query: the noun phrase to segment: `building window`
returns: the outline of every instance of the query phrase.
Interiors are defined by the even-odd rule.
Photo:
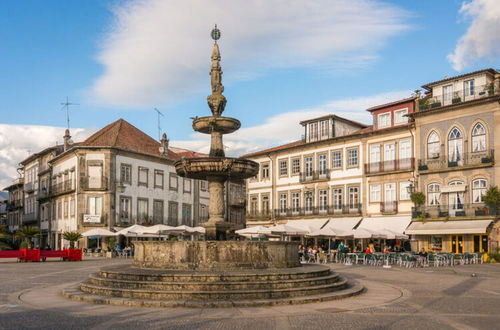
[[[91,215],[101,215],[102,213],[102,197],[89,197],[88,200],[88,214]],[[59,205],[60,207],[60,202]]]
[[[285,213],[287,210],[287,193],[280,193],[279,196],[279,201],[280,213]]]
[[[126,223],[130,222],[131,216],[131,206],[132,202],[130,197],[121,196],[120,199],[120,217],[119,217],[121,222],[126,222]]]
[[[148,222],[149,218],[148,209],[148,199],[138,198],[137,201],[137,222],[140,223]]]
[[[342,152],[340,151],[334,151],[331,153],[332,159],[332,168],[337,169],[342,168]]]
[[[88,175],[88,188],[93,189],[98,189],[103,188],[103,168],[102,163],[98,161],[97,163],[89,163],[87,167]],[[62,177],[60,180],[62,181]]]
[[[182,206],[182,220],[183,224],[187,225],[191,225],[191,208],[192,210],[191,204],[183,203]]]
[[[406,116],[408,113],[408,108],[394,111],[394,123],[397,124],[403,124],[408,123],[408,117]]]
[[[317,140],[318,138],[318,123],[316,122],[309,124],[309,140]]]
[[[292,198],[292,212],[298,212],[300,207],[300,192],[292,192],[291,196]]]
[[[312,156],[309,156],[305,157],[305,172],[306,176],[312,176],[313,172],[313,158]]]
[[[206,191],[207,189],[207,182],[205,180],[201,180],[200,183],[200,187],[201,191]]]
[[[169,173],[169,189],[177,191],[178,189],[178,176],[174,173]]]
[[[390,161],[394,161],[395,159],[395,144],[393,143],[389,143],[391,144],[385,144],[384,147],[384,160],[385,162]]]
[[[183,192],[186,193],[190,193],[191,191],[191,179],[184,178],[183,181]]]
[[[304,208],[305,206],[305,211],[308,212],[312,211],[314,202],[313,201],[313,195],[314,197],[313,191],[306,191],[304,194],[305,199]]]
[[[320,137],[323,138],[327,138],[329,136],[328,127],[328,120],[325,120],[320,122]]]
[[[146,186],[147,188],[148,184],[148,172],[149,172],[148,168],[142,167],[138,167],[138,185]]]
[[[428,185],[427,189],[428,205],[431,206],[436,206],[440,205],[440,185],[436,183],[433,183]]]
[[[322,154],[318,156],[318,167],[319,175],[326,175],[327,173],[327,156],[326,154]]]
[[[156,224],[163,224],[164,207],[164,203],[163,200],[154,200],[153,203],[153,222]]]
[[[408,191],[408,187],[410,186],[411,182],[407,181],[405,182],[401,182],[399,183],[400,189],[399,199],[402,200],[410,200],[410,195]]]
[[[75,200],[76,199],[72,198],[70,200],[70,216],[75,216]]]
[[[348,194],[349,198],[348,202],[350,210],[351,209],[358,209],[359,207],[359,188],[357,187],[349,187],[348,190]]]
[[[154,187],[163,189],[164,185],[164,172],[161,170],[154,170]]]
[[[378,115],[378,128],[383,128],[391,126],[391,113],[389,112],[385,113],[383,113]]]
[[[473,203],[483,203],[483,197],[486,193],[487,187],[487,181],[484,179],[477,179],[472,181],[472,199]]]
[[[453,85],[446,85],[448,86],[443,86],[442,92],[443,96],[443,103],[445,103],[446,104],[451,102],[453,93]]]
[[[328,200],[328,191],[326,190],[319,190],[319,210],[321,211],[325,211],[327,210]]]
[[[350,167],[357,167],[358,165],[358,150],[357,148],[355,149],[348,149],[347,152],[347,166]]]
[[[256,215],[258,210],[258,198],[256,196],[252,196],[250,199],[250,214],[252,215]]]
[[[486,149],[486,131],[484,127],[481,123],[477,123],[474,127],[472,131],[472,151],[474,152],[478,152],[485,151]]]
[[[392,202],[396,201],[396,187],[395,183],[386,183],[384,186],[384,201],[387,202]]]
[[[454,127],[451,131],[448,137],[448,161],[451,162],[457,162],[462,160],[463,158],[462,152],[463,144],[463,139],[461,131],[458,128]]]
[[[280,160],[279,163],[279,172],[280,176],[287,176],[288,174],[288,160]]]
[[[432,159],[439,158],[440,154],[440,142],[439,135],[434,131],[432,131],[429,135],[427,141],[427,158]]]
[[[131,184],[132,180],[132,166],[127,164],[121,164],[120,169],[120,180],[122,184]]]
[[[262,206],[261,210],[263,214],[268,215],[270,210],[269,196],[268,195],[264,195],[263,197],[262,195]]]
[[[292,175],[301,173],[300,172],[300,158],[296,158],[292,159]]]
[[[168,225],[173,226],[177,226],[178,220],[178,203],[176,202],[169,201],[168,220]]]
[[[412,158],[412,151],[411,140],[404,140],[399,142],[399,159],[401,160],[408,159]]]
[[[269,178],[269,174],[270,170],[269,167],[270,167],[269,163],[264,163],[266,164],[262,164],[261,171],[261,179],[267,179]]]
[[[333,208],[336,210],[342,209],[343,199],[343,189],[341,188],[334,188],[333,191]]]
[[[370,148],[370,163],[379,163],[380,161],[380,145],[371,145]]]
[[[69,212],[69,205],[67,200],[64,200],[64,218],[68,218]]]
[[[475,86],[474,79],[470,79],[472,80],[468,80],[464,81],[464,96],[473,96],[475,93]]]
[[[375,202],[379,202],[381,201],[380,194],[380,184],[372,184],[374,185],[370,185],[370,202],[374,203]]]

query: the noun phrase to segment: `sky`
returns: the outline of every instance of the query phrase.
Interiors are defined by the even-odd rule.
[[[100,128],[120,118],[125,119],[154,138],[158,137],[157,107],[163,114],[160,120],[161,131],[167,133],[172,145],[207,153],[208,137],[192,131],[190,117],[210,115],[205,98],[210,92],[211,29],[216,22],[223,35],[219,41],[222,59],[224,93],[228,100],[224,115],[238,118],[242,123],[242,129],[225,137],[226,154],[235,156],[299,139],[302,133],[299,121],[330,113],[343,116],[369,124],[371,119],[365,110],[369,107],[410,96],[413,91],[428,82],[485,68],[500,68],[500,2],[496,0],[391,1],[375,0],[81,0],[56,1],[27,0],[23,1],[0,1],[0,188],[7,186],[17,175],[18,163],[32,153],[61,142],[67,114],[61,104],[68,98],[74,105],[69,108],[71,133],[74,141],[81,141]]]

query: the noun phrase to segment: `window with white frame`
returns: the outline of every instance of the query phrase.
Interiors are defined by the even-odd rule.
[[[300,172],[300,158],[296,158],[292,159],[292,175],[301,173]]]
[[[394,143],[384,144],[384,161],[394,161],[395,159],[395,145]]]
[[[323,138],[327,138],[329,134],[328,129],[328,120],[324,120],[320,122],[320,137]]]
[[[359,207],[359,187],[349,187],[348,190],[348,204],[350,209],[360,208]]]
[[[404,140],[399,142],[399,160],[412,158],[412,151],[411,140]]]
[[[400,182],[399,185],[400,189],[399,198],[401,200],[410,200],[410,193],[408,192],[408,188],[411,184],[411,182],[407,181],[403,182]]]
[[[292,200],[292,212],[298,212],[300,207],[300,192],[292,192],[291,196]]]
[[[121,222],[130,222],[131,216],[131,197],[121,196],[120,197],[120,217],[119,217]]]
[[[370,148],[370,163],[376,163],[380,162],[380,145],[371,145]]]
[[[68,200],[65,199],[64,202],[64,218],[67,218],[69,214],[69,205]]]
[[[389,112],[385,113],[383,113],[378,115],[378,122],[377,124],[378,128],[383,128],[391,126],[391,113]]]
[[[342,209],[343,199],[343,189],[341,188],[333,188],[332,194],[333,198],[333,208],[337,210]]]
[[[472,181],[472,199],[473,203],[483,203],[483,197],[486,193],[487,187],[487,181],[484,179],[477,179]]]
[[[70,216],[75,216],[75,199],[72,197],[70,200]]]
[[[348,149],[347,152],[347,166],[350,167],[357,167],[359,159],[358,158],[358,150],[357,148],[355,149]]]
[[[270,207],[269,195],[263,195],[262,198],[262,206],[261,211],[263,214],[268,215],[270,210],[269,205]]]
[[[261,179],[268,179],[269,177],[269,167],[270,167],[269,163],[264,163],[266,164],[262,164],[261,169]]]
[[[448,137],[448,161],[451,162],[457,162],[462,160],[463,158],[463,136],[461,131],[456,127],[454,127],[451,131]]]
[[[427,158],[431,159],[438,158],[440,155],[440,142],[439,135],[434,131],[432,131],[429,135],[427,141]]]
[[[305,157],[305,172],[306,176],[312,176],[313,172],[313,158],[312,156],[309,156]]]
[[[432,183],[427,186],[427,195],[428,205],[431,206],[436,206],[440,205],[440,185],[436,183]]]
[[[148,175],[149,169],[144,167],[139,167],[138,170],[138,185],[143,185],[147,187],[148,185]]]
[[[484,127],[481,123],[477,123],[474,127],[472,131],[472,150],[473,152],[477,152],[486,151],[486,131]]]
[[[102,211],[102,197],[89,197],[88,200],[88,214],[93,215],[101,215]],[[61,205],[59,203],[59,209]]]
[[[279,172],[280,176],[287,176],[288,174],[288,160],[284,159],[286,160],[280,160],[279,163]]]
[[[331,153],[332,161],[332,168],[335,169],[342,168],[342,151],[334,151]]]
[[[148,199],[138,198],[137,201],[137,219],[139,223],[147,222],[149,220],[148,215]]]
[[[313,205],[313,198],[314,194],[313,191],[306,191],[304,194],[304,199],[305,197],[304,203],[305,211],[312,211]]]
[[[464,95],[465,97],[469,96],[473,96],[475,93],[475,83],[474,79],[472,79],[464,81]]]
[[[309,139],[312,140],[316,140],[318,137],[318,123],[316,122],[314,122],[309,124]]]
[[[279,200],[280,212],[283,213],[287,211],[287,193],[280,193],[279,196]]]
[[[121,164],[120,169],[120,179],[121,183],[125,184],[131,184],[132,180],[132,166],[128,164]]]
[[[406,116],[408,113],[408,109],[407,108],[403,109],[394,111],[394,123],[397,124],[403,124],[408,123],[408,117]]]
[[[384,184],[384,200],[387,204],[388,203],[396,201],[396,184],[394,183],[388,183]]]
[[[327,210],[328,200],[328,191],[325,189],[321,189],[323,190],[319,190],[319,210],[321,211],[325,211]]]
[[[380,184],[373,184],[371,185],[370,186],[370,202],[379,202],[381,201],[380,192]]]
[[[322,154],[318,156],[318,167],[319,175],[325,175],[327,172],[327,156],[326,154]]]
[[[453,90],[453,85],[450,84],[442,87],[443,101],[444,103],[448,103],[452,100]]]

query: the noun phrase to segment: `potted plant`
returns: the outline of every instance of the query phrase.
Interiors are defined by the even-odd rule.
[[[448,163],[448,167],[457,167],[458,165],[458,161],[449,161]]]
[[[419,100],[419,110],[422,111],[427,110],[429,107],[429,98],[422,98],[420,99]]]
[[[424,193],[420,192],[412,192],[410,196],[411,201],[413,202],[415,206],[414,209],[412,216],[412,217],[416,218],[421,216],[422,215],[422,211],[420,210],[421,206],[425,203],[426,198]]]
[[[493,161],[493,157],[491,156],[487,156],[482,158],[481,159],[481,163],[492,163]]]
[[[421,164],[418,166],[418,170],[422,171],[427,170],[428,170],[428,166],[425,164]]]
[[[488,215],[488,208],[486,207],[479,207],[475,209],[475,216],[483,216]]]
[[[40,231],[38,227],[34,226],[24,226],[20,228],[19,228],[15,234],[16,239],[20,239],[24,242],[20,244],[24,246],[29,249],[33,248],[33,239],[39,237],[40,235]]]
[[[491,186],[490,186],[483,197],[483,200],[486,205],[490,208],[490,212],[492,215],[496,215],[500,204],[500,192],[499,188],[495,185]]]
[[[453,104],[461,102],[461,98],[458,93],[459,92],[454,92],[453,96],[452,101]]]
[[[68,241],[70,242],[70,249],[75,249],[75,242],[82,238],[83,237],[80,233],[75,231],[76,232],[64,232],[63,234],[63,238]]]

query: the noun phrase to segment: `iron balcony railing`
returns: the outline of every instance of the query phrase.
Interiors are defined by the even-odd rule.
[[[23,188],[26,193],[29,193],[34,191],[35,186],[33,182],[29,182],[25,183]]]
[[[448,168],[453,168],[457,167],[494,164],[494,151],[495,150],[491,149],[486,151],[458,154],[454,154],[453,156],[445,155],[437,155],[433,158],[420,159],[418,167],[419,171],[436,170],[440,170]]]
[[[16,209],[24,207],[21,199],[16,199],[18,200],[13,200],[9,202],[7,202],[6,206],[6,210],[9,211],[15,210]]]
[[[381,213],[390,214],[394,214],[398,212],[398,205],[397,201],[390,201],[388,202],[380,202],[380,211]]]
[[[109,181],[107,177],[103,176],[99,177],[84,176],[80,178],[80,187],[84,190],[107,190],[108,188],[108,183]]]
[[[23,219],[23,223],[30,222],[38,221],[37,220],[36,213],[34,212],[32,213],[24,214],[22,218]]]
[[[319,207],[314,207],[306,208],[308,207],[298,208],[275,209],[271,212],[250,212],[245,216],[249,219],[269,219],[274,218],[278,219],[283,218],[288,218],[310,216],[319,216],[323,215],[327,216],[344,215],[360,215],[362,212],[362,204],[352,204],[350,205],[327,205]]]
[[[53,196],[73,191],[75,190],[75,186],[72,180],[65,180],[65,181],[54,184],[51,186],[50,195]]]
[[[429,97],[423,98],[419,100],[419,111],[423,111],[449,105],[462,103],[487,97],[497,95],[500,93],[500,90],[494,90],[492,83],[487,85],[475,86],[472,88],[468,88],[464,90],[450,92],[438,95],[435,95],[436,93]]]
[[[329,180],[330,178],[330,171],[329,169],[325,169],[325,170],[300,172],[299,181],[302,182],[314,181]]]
[[[375,162],[365,164],[365,174],[372,174],[377,173],[394,171],[409,170],[414,170],[415,158],[408,158],[385,161]]]
[[[487,206],[483,203],[462,204],[458,203],[459,204],[447,205],[424,206],[418,207],[412,207],[412,218],[444,218],[467,217],[484,216],[497,215],[497,211],[493,208]]]

